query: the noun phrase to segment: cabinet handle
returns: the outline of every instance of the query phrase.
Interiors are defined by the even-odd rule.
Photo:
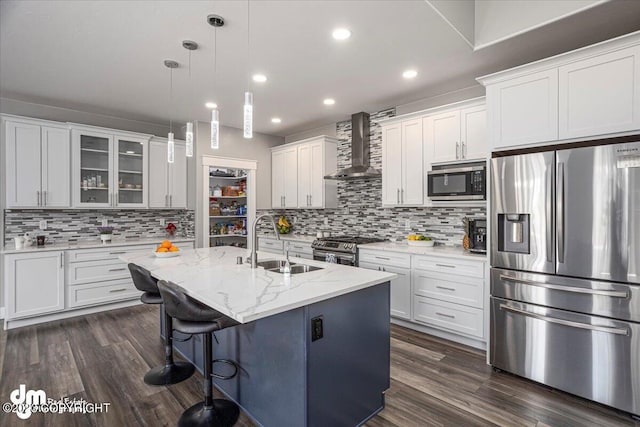
[[[376,259],[384,260],[388,260],[387,261],[391,259],[386,257],[375,256]]]
[[[404,189],[401,189],[401,204],[404,204]]]
[[[309,195],[309,206],[312,206],[312,195]]]
[[[466,145],[464,141],[462,141],[461,144],[461,157],[462,159],[466,159]]]
[[[460,142],[456,141],[456,159],[459,159],[460,157],[459,153],[460,151],[459,143]]]
[[[378,271],[382,271],[381,267],[379,265],[378,267]]]
[[[446,287],[440,286],[436,286],[436,288],[450,291],[455,291],[455,289],[453,288]]]
[[[63,251],[60,255],[60,267],[63,268],[64,268],[64,255]]]
[[[110,269],[108,270],[109,272],[124,271],[127,269],[125,268],[119,268],[117,269]]]
[[[111,252],[109,253],[110,255],[123,254],[127,252],[125,251],[120,251],[118,252]]]
[[[286,207],[286,196],[287,195],[283,196],[283,207]]]
[[[122,288],[118,289],[114,289],[109,291],[109,293],[113,293],[125,291],[128,289],[125,288]]]
[[[434,313],[439,316],[445,317],[453,319],[455,319],[455,316],[454,315],[450,315],[438,312]]]
[[[108,193],[108,205],[111,206],[112,204],[112,193]]]
[[[47,191],[43,191],[42,193],[44,196],[44,200],[43,205],[46,206],[47,204]]]
[[[40,206],[41,204],[41,200],[40,191],[37,191],[37,206]]]
[[[169,195],[169,206],[172,207],[172,195]]]
[[[441,267],[452,268],[456,268],[456,266],[452,265],[442,264],[436,263],[436,266]]]
[[[397,204],[400,204],[400,190],[398,187],[397,192]]]

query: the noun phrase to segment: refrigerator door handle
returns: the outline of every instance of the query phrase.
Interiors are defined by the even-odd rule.
[[[547,225],[546,248],[546,258],[547,262],[552,262],[553,242],[553,227],[549,224],[552,224],[552,202],[553,188],[554,184],[552,178],[552,173],[553,167],[548,167],[545,176],[546,182],[549,193],[545,200],[545,220]]]
[[[500,304],[500,309],[513,312],[522,315],[547,322],[566,326],[576,328],[608,333],[618,335],[623,335],[628,336],[629,332],[627,328],[620,328],[592,325],[578,322],[570,321],[542,315],[506,305],[507,304]]]
[[[533,286],[554,290],[583,294],[603,296],[618,298],[628,298],[630,293],[624,291],[589,289],[584,288],[544,283],[524,279],[516,278],[504,275],[500,275],[500,280],[501,280],[513,283],[518,283]]]
[[[556,226],[558,239],[558,263],[564,263],[565,249],[565,190],[564,163],[560,162],[558,165],[558,191],[559,193],[557,203],[557,222]]]

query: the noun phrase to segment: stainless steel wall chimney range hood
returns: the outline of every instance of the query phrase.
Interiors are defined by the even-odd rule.
[[[352,166],[348,168],[340,170],[333,174],[328,175],[324,177],[325,179],[338,180],[345,180],[365,178],[377,178],[381,177],[381,172],[370,167],[369,162],[370,153],[369,128],[369,114],[363,112],[352,114],[352,140],[351,144],[352,158]]]

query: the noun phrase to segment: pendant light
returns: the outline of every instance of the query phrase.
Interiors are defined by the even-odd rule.
[[[211,14],[213,15],[208,15],[207,20],[210,25],[214,27],[214,74],[213,78],[214,84],[214,94],[216,90],[217,62],[217,28],[224,26],[224,19],[220,16]],[[211,149],[215,150],[219,149],[219,112],[217,106],[211,110],[211,120],[210,124],[211,130],[211,138],[210,143]]]
[[[244,93],[243,122],[243,136],[248,139],[253,137],[253,95],[249,90]],[[250,5],[249,0],[247,0],[247,72],[249,76],[250,60]],[[248,88],[250,85],[250,81],[248,76]]]
[[[174,135],[172,131],[172,77],[173,69],[178,68],[179,64],[175,61],[171,60],[165,60],[164,65],[170,69],[170,78],[169,101],[170,127],[168,135],[167,154],[167,159],[168,163],[174,163],[175,158],[175,154]]]
[[[187,157],[193,157],[194,153],[194,143],[193,124],[192,120],[186,123],[185,142],[185,149]],[[189,98],[191,98],[193,92],[192,88],[191,73],[191,55],[192,51],[197,49],[198,45],[195,41],[186,40],[182,42],[183,47],[188,50],[189,54],[188,60],[189,68],[188,66],[189,74]]]

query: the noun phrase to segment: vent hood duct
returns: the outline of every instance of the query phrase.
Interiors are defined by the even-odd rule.
[[[333,174],[328,175],[324,177],[325,179],[336,180],[345,180],[367,178],[381,178],[381,172],[374,169],[369,165],[370,150],[369,137],[369,114],[363,112],[352,114],[352,139],[351,146],[352,166],[348,168],[340,170]]]

